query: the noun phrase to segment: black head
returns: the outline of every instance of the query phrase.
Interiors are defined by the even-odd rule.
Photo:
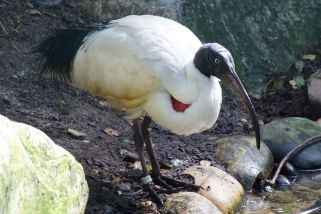
[[[257,147],[260,148],[260,130],[256,115],[255,110],[249,97],[235,70],[234,60],[230,52],[226,48],[221,45],[217,43],[208,43],[210,44],[205,44],[199,49],[195,55],[194,60],[194,65],[201,73],[207,77],[215,76],[225,82],[235,90],[240,96],[243,103],[247,108],[251,116],[256,135]]]
[[[234,67],[234,62],[233,58],[231,54],[226,48],[221,45],[217,43],[207,43],[209,44],[205,44],[199,49],[194,58],[194,63],[196,67],[202,73],[207,77],[214,76],[218,77],[219,79],[224,78],[227,71],[230,66]]]

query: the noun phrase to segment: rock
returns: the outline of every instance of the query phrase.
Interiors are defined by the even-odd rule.
[[[303,51],[309,47],[313,46],[314,42],[318,41],[321,33],[320,17],[321,1],[308,1],[296,0],[280,1],[276,0],[266,1],[257,1],[249,0],[239,1],[237,4],[233,1],[211,0],[198,1],[192,0],[185,0],[181,5],[179,20],[193,31],[204,42],[211,42],[215,41],[229,49],[234,58],[237,71],[247,87],[247,89],[251,89],[252,93],[261,88],[262,89],[267,81],[267,77],[276,72],[285,73],[297,59],[298,54],[302,54]]]
[[[212,203],[209,200],[202,196],[196,193],[192,192],[178,192],[180,193],[171,194],[167,199],[164,205],[163,209],[164,213],[177,214],[222,214],[222,212]]]
[[[214,150],[216,159],[218,163],[226,168],[227,172],[236,178],[242,185],[245,190],[248,191],[252,190],[255,183],[269,177],[272,170],[274,166],[274,162],[272,154],[268,147],[262,142],[260,150],[256,149],[256,142],[254,137],[239,136],[237,137],[229,137],[216,141],[214,145]]]
[[[273,155],[276,162],[278,162],[291,150],[298,145],[303,143],[306,140],[312,137],[317,135],[321,135],[321,126],[315,122],[308,119],[295,117],[286,118],[275,120],[261,127],[261,133],[262,139],[265,143],[270,149]],[[297,169],[302,170],[312,170],[321,168],[321,142],[306,148],[288,161]]]
[[[278,190],[285,191],[289,189],[291,185],[291,183],[289,179],[283,175],[279,175],[276,181],[275,188]]]
[[[320,118],[316,121],[320,126],[321,124],[321,118]]]
[[[244,193],[244,191],[240,183],[234,178],[230,175],[223,171],[217,168],[210,166],[192,166],[184,171],[184,174],[189,174],[194,178],[195,184],[204,187],[197,192],[204,196],[210,201],[224,213],[232,213],[236,209],[240,202]]]
[[[12,213],[55,214],[60,213],[77,214],[84,213],[88,195],[88,188],[84,172],[82,167],[69,152],[58,146],[46,135],[39,130],[28,125],[11,121],[7,118],[0,115],[0,198],[0,213]]]
[[[308,95],[310,103],[310,108],[311,106],[313,116],[317,117],[315,118],[321,117],[321,68],[319,71],[313,74],[310,78],[308,86]]]

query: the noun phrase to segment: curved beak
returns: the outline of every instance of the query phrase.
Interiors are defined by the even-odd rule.
[[[249,97],[246,91],[237,74],[235,71],[234,67],[231,63],[227,63],[227,70],[228,70],[227,74],[228,78],[227,78],[229,82],[231,82],[234,90],[239,94],[244,105],[246,106],[249,113],[251,117],[253,126],[255,131],[257,149],[260,149],[260,129],[255,110]]]

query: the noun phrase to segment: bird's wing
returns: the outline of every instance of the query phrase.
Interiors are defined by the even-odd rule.
[[[127,108],[136,108],[148,99],[149,95],[163,88],[166,90],[179,101],[187,103],[191,103],[197,95],[197,87],[193,84],[184,71],[187,63],[192,60],[201,43],[192,32],[183,26],[171,20],[153,16],[129,16],[127,17],[113,21],[104,30],[94,33],[86,38],[84,43],[77,53],[74,61],[72,79],[77,85],[109,100],[115,101],[121,106]]]
[[[132,15],[115,21],[110,23],[112,27],[121,28],[127,33],[131,35],[133,39],[139,47],[137,51],[137,56],[149,67],[154,74],[161,82],[163,87],[174,97],[178,100],[185,103],[192,103],[196,98],[198,91],[194,81],[188,73],[191,72],[195,72],[196,68],[190,68],[195,54],[202,44],[198,38],[186,27],[172,20],[156,16],[147,15],[139,16]]]

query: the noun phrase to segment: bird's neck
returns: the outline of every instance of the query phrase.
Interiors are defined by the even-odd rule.
[[[177,92],[173,95],[169,90],[162,90],[154,94],[147,102],[144,106],[144,110],[153,118],[153,120],[162,126],[177,134],[187,135],[200,132],[210,128],[215,122],[218,116],[222,100],[221,89],[219,81],[216,77],[212,77],[208,78],[201,73],[191,64],[185,66],[184,71],[180,74],[182,79],[180,84],[184,91]],[[185,93],[185,98],[189,98],[192,102],[184,102],[178,95],[187,91],[192,90],[192,96],[188,97]],[[184,104],[189,104],[188,107],[176,104],[177,101]],[[191,84],[194,87],[188,88]],[[176,101],[173,102],[173,97],[174,97]],[[181,90],[180,86],[177,90]]]

